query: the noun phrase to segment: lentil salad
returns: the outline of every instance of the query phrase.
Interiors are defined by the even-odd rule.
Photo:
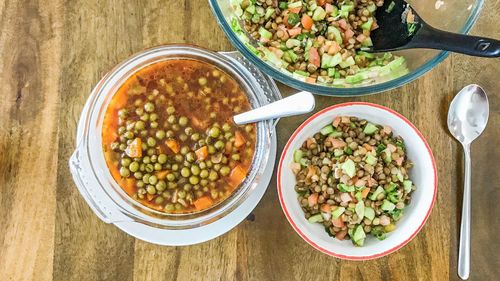
[[[407,73],[404,58],[395,56],[389,53],[376,55],[362,50],[371,46],[370,32],[377,28],[375,16],[376,9],[383,5],[383,0],[346,0],[342,1],[330,0],[313,0],[309,1],[297,0],[280,1],[274,0],[233,0],[234,17],[231,22],[232,29],[250,50],[264,60],[277,67],[283,72],[303,81],[341,87],[368,83],[381,77],[390,77],[395,78]]]
[[[390,127],[377,125],[355,117],[340,116],[334,119],[332,123],[326,126],[313,136],[307,139],[299,149],[295,151],[291,168],[296,177],[295,191],[306,218],[311,223],[321,223],[328,234],[340,240],[349,239],[357,246],[362,246],[368,233],[382,241],[396,227],[396,223],[403,215],[405,206],[410,203],[412,193],[416,188],[407,174],[414,164],[407,158],[403,138],[394,136]]]

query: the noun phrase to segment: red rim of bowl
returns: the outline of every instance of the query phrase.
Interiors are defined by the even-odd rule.
[[[437,172],[435,160],[432,152],[428,144],[419,130],[405,117],[392,109],[376,104],[364,102],[346,102],[348,103],[337,104],[326,108],[316,113],[310,117],[296,129],[284,147],[279,163],[277,177],[277,187],[280,204],[287,219],[299,236],[316,249],[328,255],[342,259],[351,260],[367,260],[379,258],[385,256],[394,252],[401,248],[411,241],[420,231],[427,220],[433,208],[435,202],[437,191]],[[331,110],[352,105],[361,105],[378,108],[386,111],[394,115],[402,120],[412,128],[417,134],[425,145],[432,162],[434,177],[434,189],[432,201],[423,221],[412,235],[407,239],[401,243],[390,249],[381,253],[367,256],[352,256],[339,254],[328,250],[318,245],[307,237],[298,227],[292,219],[284,203],[282,193],[281,178],[281,174],[284,158],[288,150],[291,143],[304,127],[321,115]]]

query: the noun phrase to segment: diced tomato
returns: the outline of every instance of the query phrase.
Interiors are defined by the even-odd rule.
[[[370,191],[370,188],[366,188],[362,190],[361,195],[362,198],[366,198]]]
[[[320,208],[322,212],[326,213],[330,213],[331,211],[331,206],[328,204],[324,204],[320,206],[322,207]]]
[[[343,141],[342,140],[331,137],[328,137],[328,139],[331,143],[333,148],[341,148],[346,146],[346,143]]]
[[[309,83],[315,83],[316,82],[316,78],[312,77],[306,77],[305,81]]]
[[[357,187],[361,187],[366,185],[366,180],[362,179],[358,179],[355,183],[356,188]]]
[[[303,14],[301,21],[303,27],[307,30],[311,30],[312,26],[313,26],[313,22],[312,18],[308,15],[307,14]]]
[[[322,6],[325,5],[326,1],[327,0],[318,0],[316,1],[318,6]]]
[[[288,11],[291,13],[296,13],[296,14],[300,13],[300,12],[302,8],[302,6],[298,6],[300,7],[290,8],[288,8]]]
[[[312,207],[316,205],[318,201],[319,194],[318,193],[314,193],[312,194],[308,197],[308,201],[309,207]]]
[[[301,34],[302,28],[298,27],[296,28],[292,28],[288,30],[288,32],[290,36],[291,38],[292,36],[292,38],[297,36]]]
[[[402,157],[400,157],[397,159],[395,159],[396,164],[399,166],[401,166],[403,162],[404,158],[405,157],[400,156]]]
[[[309,62],[317,67],[321,66],[320,65],[320,57],[317,48],[313,47],[311,47],[309,51]]]
[[[346,235],[347,235],[348,231],[346,230],[342,230],[340,231],[335,235],[336,239],[340,240],[344,240]]]
[[[364,146],[363,147],[368,151],[372,151],[374,149],[373,146],[369,145],[371,144],[366,143],[362,145]]]
[[[340,45],[335,41],[330,41],[332,42],[328,49],[328,53],[329,55],[333,55],[339,52],[341,49]]]
[[[325,10],[327,14],[331,14],[332,13],[334,8],[332,7],[334,6],[329,3],[326,3],[325,6]]]
[[[364,34],[359,34],[356,38],[357,41],[360,42],[361,42],[365,41],[366,37]]]
[[[347,23],[345,19],[342,19],[338,20],[338,23],[341,28],[345,30],[347,29]]]
[[[353,37],[354,36],[354,32],[350,29],[347,29],[344,34],[346,39],[347,40]]]
[[[388,145],[387,143],[387,149],[392,153],[396,151],[397,150],[396,146],[392,145],[394,144],[389,143]]]
[[[341,217],[337,218],[332,218],[331,223],[332,221],[333,226],[341,228],[345,226],[344,222],[342,221]]]
[[[338,125],[339,125],[341,121],[341,117],[337,116],[332,123],[333,127],[338,127]]]

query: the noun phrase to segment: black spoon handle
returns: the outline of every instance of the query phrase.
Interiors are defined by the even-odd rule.
[[[427,25],[423,25],[422,27],[408,44],[407,47],[412,48],[426,48],[444,50],[460,53],[473,56],[486,57],[500,57],[500,41],[495,39],[451,33],[437,29]]]

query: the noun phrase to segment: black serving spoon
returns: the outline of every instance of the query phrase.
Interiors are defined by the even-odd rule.
[[[500,57],[500,41],[493,39],[459,34],[443,31],[432,27],[425,22],[405,0],[385,0],[383,6],[377,9],[376,18],[379,27],[371,32],[370,36],[374,45],[367,51],[372,52],[382,52],[418,48],[424,48],[450,51],[474,56],[487,57]]]

